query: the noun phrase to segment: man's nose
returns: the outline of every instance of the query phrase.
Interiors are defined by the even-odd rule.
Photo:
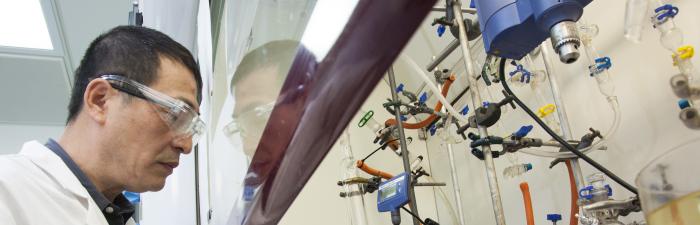
[[[187,135],[189,136],[176,137],[173,141],[173,145],[178,149],[184,154],[188,154],[192,151],[193,143],[192,136]]]

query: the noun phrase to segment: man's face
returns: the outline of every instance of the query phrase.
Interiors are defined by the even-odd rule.
[[[272,106],[268,103],[275,103],[280,90],[280,86],[277,77],[279,76],[277,66],[269,66],[267,67],[262,67],[253,71],[237,83],[234,88],[235,98],[235,103],[233,116],[235,121],[241,130],[239,131],[242,139],[243,147],[245,154],[251,157],[253,156],[268,120]]]
[[[128,190],[133,192],[154,191],[162,189],[166,179],[179,164],[180,153],[188,154],[192,148],[192,142],[190,138],[178,138],[159,114],[167,110],[161,106],[133,96],[128,102],[120,100],[122,105],[117,107],[112,119],[106,121],[113,121],[110,137],[115,137],[110,147],[116,152],[107,153],[112,165],[118,165],[116,179]],[[199,109],[196,99],[196,82],[192,73],[182,64],[165,57],[160,57],[160,65],[156,79],[149,87],[157,91],[186,103],[199,113]]]

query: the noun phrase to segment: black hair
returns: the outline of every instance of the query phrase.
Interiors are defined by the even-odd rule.
[[[288,70],[294,60],[300,45],[299,41],[287,40],[279,40],[275,41],[269,42],[247,53],[241,61],[235,71],[230,84],[230,90],[232,93],[236,84],[242,80],[253,74],[256,69],[273,66],[278,69]],[[280,87],[281,84],[287,74],[287,71],[279,71],[276,80]]]
[[[158,79],[157,72],[160,66],[160,57],[166,57],[185,66],[194,76],[197,87],[197,101],[201,101],[202,80],[198,65],[189,50],[163,33],[146,27],[130,26],[118,26],[96,38],[87,49],[74,75],[74,83],[68,108],[69,114],[67,120],[68,124],[76,118],[83,105],[83,96],[90,80],[99,76],[107,74],[121,75],[145,85],[149,85]]]

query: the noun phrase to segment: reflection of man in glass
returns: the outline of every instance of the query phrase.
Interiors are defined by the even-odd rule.
[[[286,40],[284,41],[273,41],[255,49],[246,55],[238,66],[232,78],[230,89],[235,101],[233,115],[233,121],[224,128],[224,132],[231,138],[235,135],[240,135],[242,141],[244,153],[249,157],[252,157],[257,147],[268,119],[273,108],[283,82],[295,57],[299,44],[298,42]]]
[[[313,55],[296,41],[285,40],[270,42],[253,50],[244,57],[238,66],[233,76],[230,89],[234,99],[233,118],[232,122],[224,127],[224,134],[235,143],[236,137],[240,137],[243,151],[248,157],[253,158],[260,141],[278,141],[276,140],[260,140],[276,102],[280,95],[293,99],[304,96],[298,94],[299,90],[294,82],[284,84],[294,86],[294,88],[285,87],[285,93],[280,93],[288,74],[294,74],[296,81],[309,79],[317,64]],[[251,202],[257,191],[262,180],[258,180],[257,173],[247,173],[244,178],[243,191],[234,202],[227,224],[241,224]],[[272,161],[284,152],[274,151],[262,153],[256,157],[256,162],[271,166]],[[277,119],[289,122],[297,118],[283,118],[279,117],[295,117],[299,115],[282,113],[282,115],[276,115]],[[262,170],[269,171],[270,167]],[[280,110],[284,111],[284,104]]]

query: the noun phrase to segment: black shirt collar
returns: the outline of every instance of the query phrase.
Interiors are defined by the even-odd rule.
[[[104,215],[110,225],[124,225],[133,214],[135,210],[133,205],[127,200],[123,194],[119,194],[113,201],[109,201],[102,193],[98,191],[96,187],[85,174],[71,158],[63,148],[53,139],[49,139],[45,145],[48,148],[61,158],[66,165],[77,178],[98,206]]]

